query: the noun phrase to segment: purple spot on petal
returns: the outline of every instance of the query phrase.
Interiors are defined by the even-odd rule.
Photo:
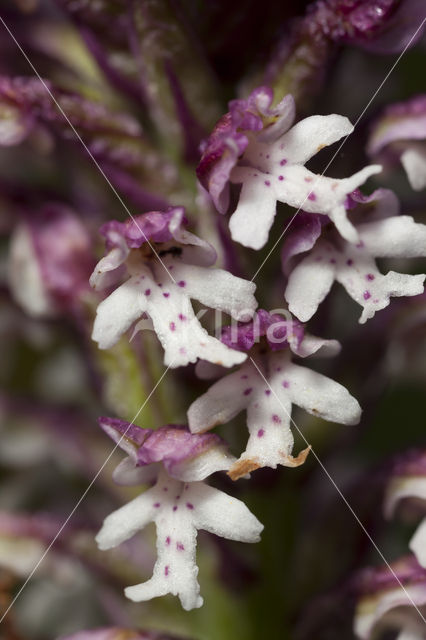
[[[373,281],[375,278],[376,277],[372,274],[370,273],[366,275],[366,279],[369,281]]]
[[[175,331],[176,327],[175,323],[174,322],[170,322],[169,326],[171,331]]]
[[[373,299],[373,303],[377,304],[378,302],[379,304],[379,300],[377,299]]]
[[[346,263],[348,266],[352,266],[353,265],[353,261],[352,259],[348,259],[346,262]]]
[[[178,317],[179,317],[179,318],[182,322],[186,320],[187,319],[185,315],[180,313]]]
[[[283,387],[285,388],[289,388],[290,384],[287,380],[284,380],[282,384]]]
[[[265,183],[264,184],[269,187],[271,183],[269,182],[271,181],[267,180],[263,182]]]
[[[331,259],[330,260],[331,265],[332,264],[336,264],[336,260],[333,258]]]
[[[191,510],[195,509],[194,508],[193,504],[189,502],[187,502],[186,505],[187,508]]]
[[[272,414],[272,419],[274,423],[280,424],[281,422],[281,420],[279,416],[275,414],[273,416]]]
[[[159,508],[160,507],[160,503],[159,502],[155,502],[157,503],[153,503],[155,504],[153,505],[155,508]]]
[[[368,300],[371,296],[371,294],[367,289],[363,294],[363,296],[364,300]]]
[[[186,352],[186,348],[184,347],[180,347],[179,349],[179,353],[181,354],[185,354]]]
[[[264,433],[264,429],[259,429],[257,433],[257,435],[259,438],[263,437]]]
[[[163,297],[168,298],[170,294],[168,293],[163,293]]]
[[[363,241],[360,241],[357,245],[356,243],[356,248],[363,248],[364,246],[364,245]]]
[[[247,379],[248,377],[248,375],[243,375],[242,374],[241,379]]]
[[[157,283],[159,288],[162,288],[163,286],[163,284],[161,283]]]
[[[145,293],[146,296],[149,296],[151,294],[151,290],[149,289],[150,288],[146,289],[144,293]]]
[[[281,367],[276,367],[276,371],[279,371],[277,372],[281,371]]]
[[[314,192],[310,192],[312,193],[309,193],[308,198],[309,200],[314,201],[317,199],[316,194]]]
[[[169,566],[166,566],[164,572],[165,576],[168,576],[169,574]]]
[[[173,509],[174,512],[177,511],[178,507],[179,506],[175,505],[174,504]]]
[[[252,388],[248,388],[244,390],[243,395],[247,396],[248,395],[252,392]]]
[[[170,545],[171,540],[170,536],[167,536],[166,539],[166,545]]]
[[[181,287],[182,288],[186,286],[186,282],[182,280],[177,283],[179,287]]]
[[[279,175],[278,178],[279,181],[283,181],[284,180],[284,176],[283,175]]]
[[[168,491],[168,487],[163,487],[163,491],[166,492]]]
[[[181,542],[177,542],[176,546],[177,550],[182,551],[184,550],[184,546]]]
[[[287,162],[287,159],[283,158],[280,162],[280,166],[284,166]]]
[[[264,393],[265,393],[265,395],[269,396],[271,393],[272,392],[268,389],[266,389]]]

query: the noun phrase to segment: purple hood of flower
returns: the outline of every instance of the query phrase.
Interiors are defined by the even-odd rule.
[[[283,349],[289,346],[288,337],[290,327],[292,336],[300,344],[304,336],[304,330],[302,325],[297,320],[289,321],[279,314],[271,314],[265,310],[259,309],[255,314],[253,319],[246,323],[240,322],[235,326],[232,325],[223,327],[221,333],[221,341],[230,348],[242,351],[248,351],[258,342],[261,337],[265,336],[271,350],[275,351]],[[275,327],[272,331],[268,331],[271,327]]]
[[[102,429],[117,442],[122,438],[120,445],[132,456],[132,448],[136,466],[141,467],[155,463],[162,463],[167,472],[175,478],[180,479],[186,465],[191,462],[214,449],[224,450],[224,443],[220,437],[213,433],[197,434],[191,434],[187,427],[183,425],[166,425],[156,430],[142,428],[122,420],[106,417],[100,417],[99,422]]]
[[[426,476],[426,451],[424,450],[413,449],[405,452],[396,457],[391,464],[390,469],[390,475],[394,477],[417,476]]]
[[[173,207],[164,212],[154,211],[139,215],[124,222],[113,220],[106,223],[100,228],[100,233],[106,238],[106,245],[108,249],[118,246],[117,236],[124,239],[129,249],[139,248],[148,241],[157,242],[167,242],[174,239],[173,231],[170,228],[170,223],[176,216],[180,216],[180,226],[188,223],[184,215],[184,210],[180,207]]]
[[[365,569],[358,574],[353,583],[354,590],[360,597],[365,596],[378,594],[389,589],[398,589],[399,585],[394,576],[387,566],[379,566]],[[402,558],[392,563],[392,569],[404,587],[408,587],[412,585],[419,584],[426,588],[426,570],[420,566],[415,557],[410,555]]]
[[[94,629],[81,631],[71,635],[64,636],[59,640],[180,640],[175,636],[166,635],[148,631],[138,631],[129,629],[113,627]]]
[[[276,107],[271,108],[273,100],[273,91],[268,86],[255,88],[247,99],[233,100],[229,102],[229,111],[217,123],[210,136],[201,146],[202,157],[197,168],[197,175],[201,183],[210,194],[215,205],[219,212],[225,213],[229,205],[229,178],[232,170],[245,150],[249,142],[248,134],[255,133],[265,139],[276,139],[289,128],[293,122],[295,115],[294,101],[290,95],[286,96]]]

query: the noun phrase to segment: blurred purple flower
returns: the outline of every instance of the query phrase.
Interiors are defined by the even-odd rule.
[[[42,210],[28,214],[25,218],[14,230],[11,240],[9,267],[9,282],[13,296],[23,309],[32,316],[48,317],[76,311],[81,306],[81,296],[89,290],[89,277],[94,265],[92,242],[88,229],[83,223],[71,210],[60,204],[45,205]]]
[[[380,157],[386,164],[391,165],[400,160],[407,174],[408,179],[413,189],[419,191],[426,187],[426,95],[421,94],[406,101],[388,106],[373,125],[367,147],[368,154],[373,157]]]

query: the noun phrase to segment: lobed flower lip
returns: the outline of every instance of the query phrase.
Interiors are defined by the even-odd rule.
[[[238,322],[236,326],[226,326],[222,328],[220,340],[229,347],[236,350],[248,352],[261,337],[265,336],[269,346],[273,351],[281,350],[296,342],[298,347],[304,338],[304,327],[296,320],[286,320],[280,313],[272,314],[263,309],[258,309],[255,314],[252,320],[248,322]]]
[[[247,99],[233,100],[229,102],[229,111],[217,123],[208,139],[201,144],[202,157],[196,171],[198,178],[203,186],[211,195],[214,205],[220,213],[225,213],[229,205],[229,183],[232,170],[248,146],[250,132],[260,133],[262,139],[275,139],[290,127],[295,117],[295,109],[293,97],[288,94],[276,107],[271,107],[273,99],[273,90],[268,87],[258,87],[252,91]]]
[[[226,454],[226,444],[220,437],[213,433],[199,434],[192,434],[185,425],[165,425],[156,430],[146,429],[119,419],[106,417],[99,417],[99,424],[104,431],[130,455],[135,467],[142,467],[161,462],[169,475],[177,479],[185,479],[190,466],[199,461],[200,466],[197,472],[197,480],[201,480],[214,471],[225,469],[227,459],[231,464],[232,458]],[[220,454],[217,460],[218,468],[209,469],[201,464],[202,458],[216,453]]]

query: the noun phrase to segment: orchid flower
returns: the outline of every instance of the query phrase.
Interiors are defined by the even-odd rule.
[[[399,159],[405,170],[412,189],[418,191],[426,188],[426,95],[418,95],[406,101],[388,106],[373,126],[367,148],[369,155],[373,157],[379,157],[387,165],[392,165]]]
[[[9,261],[9,283],[13,297],[31,317],[52,317],[76,310],[81,303],[81,295],[89,291],[88,278],[94,265],[90,234],[80,219],[67,207],[56,204],[50,204],[22,220],[15,228],[11,238]]]
[[[309,452],[309,447],[300,452],[296,458],[291,455],[294,439],[290,428],[292,404],[300,406],[313,415],[344,424],[356,424],[360,418],[361,410],[358,403],[343,386],[319,373],[292,363],[291,352],[301,357],[312,355],[333,355],[341,349],[336,340],[326,340],[304,333],[303,328],[293,321],[285,320],[277,314],[272,315],[260,309],[256,317],[259,326],[253,331],[254,321],[237,327],[237,336],[233,335],[235,328],[226,328],[222,336],[224,342],[234,347],[250,351],[250,359],[241,368],[219,380],[203,395],[193,402],[188,411],[188,423],[192,433],[201,433],[219,424],[227,423],[243,410],[247,410],[247,423],[249,438],[246,449],[229,470],[229,475],[234,480],[258,468],[266,466],[276,468],[278,464],[291,467],[303,464]],[[265,335],[268,348],[253,348],[255,340]]]
[[[230,219],[230,231],[234,240],[250,248],[259,249],[265,245],[276,213],[276,201],[313,213],[326,215],[333,221],[342,237],[351,242],[358,242],[358,234],[347,217],[345,203],[348,194],[365,182],[368,177],[381,171],[380,165],[368,166],[352,176],[344,179],[334,179],[313,173],[304,167],[305,163],[321,149],[348,135],[354,130],[348,118],[335,114],[324,116],[311,116],[292,126],[295,116],[294,100],[289,94],[272,110],[273,92],[266,87],[260,87],[252,92],[247,100],[235,100],[230,103],[230,113],[219,122],[206,144],[198,170],[198,175],[202,183],[210,192],[222,212],[227,209],[229,181],[242,185],[237,207]]]
[[[245,360],[245,355],[230,349],[215,338],[210,336],[200,323],[193,310],[190,299],[193,298],[210,307],[228,313],[235,319],[247,319],[252,316],[257,305],[253,295],[255,287],[254,283],[241,279],[221,269],[208,268],[216,261],[216,253],[212,246],[182,228],[184,221],[184,210],[179,206],[164,213],[150,212],[125,223],[111,222],[102,227],[101,232],[106,238],[109,252],[97,265],[91,278],[93,288],[102,288],[116,282],[127,269],[128,279],[99,304],[92,336],[102,350],[110,348],[130,326],[145,314],[150,318],[156,333],[165,351],[165,364],[172,367],[183,366],[200,358],[229,367]]]
[[[364,323],[378,311],[388,306],[392,296],[414,296],[423,293],[425,274],[409,275],[391,271],[382,276],[376,265],[375,258],[405,258],[426,257],[426,225],[416,223],[411,216],[399,215],[398,203],[392,192],[385,190],[377,190],[369,198],[364,198],[355,193],[352,198],[353,204],[362,203],[354,213],[353,220],[359,219],[356,225],[359,241],[356,245],[346,242],[332,229],[323,230],[319,217],[304,215],[285,244],[283,254],[284,267],[290,274],[285,294],[291,312],[304,322],[308,321],[316,312],[320,303],[325,299],[335,281],[339,282],[347,292],[363,309],[359,322]],[[294,256],[308,252],[291,270]],[[361,218],[364,208],[368,212],[368,219]]]
[[[377,568],[366,569],[359,574],[355,583],[355,590],[359,595],[354,622],[354,631],[356,636],[362,640],[377,638],[380,631],[389,631],[398,632],[397,640],[424,640],[424,622],[418,612],[426,605],[426,570],[419,566],[414,557],[408,556],[391,564],[391,571],[388,566],[381,566]]]
[[[392,470],[391,478],[388,484],[385,497],[384,508],[385,515],[388,519],[392,517],[399,503],[408,501],[412,503],[419,503],[421,511],[424,511],[424,516],[414,535],[411,539],[409,545],[410,550],[414,553],[419,564],[426,569],[426,451],[412,451],[399,457]]]
[[[125,589],[126,596],[132,600],[139,602],[169,593],[179,596],[183,608],[187,610],[200,607],[203,603],[197,578],[198,570],[195,559],[197,530],[204,529],[225,538],[246,542],[257,542],[263,527],[242,502],[202,483],[205,478],[216,471],[228,469],[234,460],[227,452],[220,439],[212,434],[192,436],[184,426],[168,425],[155,431],[144,429],[117,419],[101,418],[100,425],[129,455],[116,469],[115,478],[126,484],[156,480],[154,486],[107,517],[96,539],[100,549],[110,549],[130,538],[150,522],[155,522],[157,529],[157,558],[151,580]]]

